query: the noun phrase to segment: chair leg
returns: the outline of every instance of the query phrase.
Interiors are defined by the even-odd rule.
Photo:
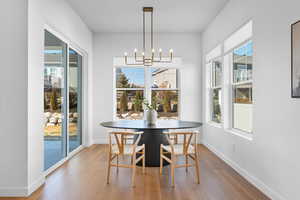
[[[160,147],[160,174],[162,174],[163,160],[162,155],[163,157],[163,150],[161,145]]]
[[[200,184],[200,175],[199,172],[200,174],[199,170],[200,172],[199,165],[198,154],[196,151],[195,156],[195,166],[197,178],[197,184]]]
[[[171,173],[172,185],[171,183],[172,187],[175,187],[175,180],[174,182],[175,176],[174,178],[175,174],[175,166],[176,162],[175,155],[171,155],[171,161],[172,159],[171,168]]]
[[[188,172],[188,154],[185,155],[186,163],[186,172]]]
[[[132,167],[132,187],[135,187],[135,179],[136,165],[136,154],[134,153],[132,158],[133,162]]]
[[[116,156],[117,160],[117,174],[119,171],[119,156],[118,155]]]
[[[109,154],[108,166],[107,179],[107,184],[109,184],[110,175],[111,163],[111,154]]]
[[[143,157],[142,161],[143,163],[142,162],[143,168],[143,175],[145,172],[145,146],[144,144],[143,153]]]

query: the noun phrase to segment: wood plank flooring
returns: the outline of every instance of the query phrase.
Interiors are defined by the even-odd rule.
[[[137,168],[136,187],[132,188],[130,183],[131,179],[131,170],[120,168],[119,173],[117,173],[115,168],[112,168],[111,181],[109,185],[106,184],[107,162],[107,156],[108,150],[106,145],[94,145],[83,150],[62,166],[47,177],[46,183],[28,198],[0,198],[0,200],[98,200],[270,200],[266,196],[243,178],[230,167],[205,147],[201,145],[199,149],[200,161],[200,184],[195,184],[195,173],[194,168],[190,168],[186,174],[185,168],[175,170],[175,189],[170,186],[170,168],[165,166],[162,177],[159,174],[159,168],[146,168],[146,174],[143,176],[141,168]],[[124,157],[124,161],[129,160]]]

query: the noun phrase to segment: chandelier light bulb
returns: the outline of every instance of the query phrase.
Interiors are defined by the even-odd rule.
[[[137,52],[137,48],[135,48],[134,50],[135,54]]]
[[[155,51],[154,47],[153,49],[152,47],[152,53],[156,52]]]
[[[159,50],[160,54],[162,51],[161,47]]]
[[[170,49],[169,52],[172,53],[173,53],[173,49]]]
[[[129,54],[126,52],[125,51],[124,56],[127,56]]]
[[[142,56],[146,55],[144,54],[146,53],[142,52]]]

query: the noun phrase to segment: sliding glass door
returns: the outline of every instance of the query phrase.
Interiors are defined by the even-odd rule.
[[[45,31],[44,69],[44,166],[46,170],[62,159],[66,156],[66,149],[65,124],[63,120],[65,111],[64,103],[64,95],[66,91],[65,82],[65,71],[67,64],[66,60],[67,58],[67,45],[62,41],[49,32]]]
[[[45,31],[44,65],[44,169],[47,170],[63,159],[68,156],[68,154],[77,148],[82,144],[81,123],[81,92],[81,78],[82,56],[74,50],[69,48],[67,43],[61,40],[50,32]]]
[[[69,141],[69,152],[71,152],[82,144],[81,125],[81,72],[82,60],[82,56],[79,54],[74,50],[70,48],[69,49],[69,84],[69,113],[68,117],[69,125],[68,133]]]

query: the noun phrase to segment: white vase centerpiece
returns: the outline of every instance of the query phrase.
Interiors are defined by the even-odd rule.
[[[145,112],[145,119],[147,123],[147,124],[151,125],[155,125],[157,120],[157,117],[156,104],[152,104],[150,105],[145,99],[143,103],[146,107]]]

